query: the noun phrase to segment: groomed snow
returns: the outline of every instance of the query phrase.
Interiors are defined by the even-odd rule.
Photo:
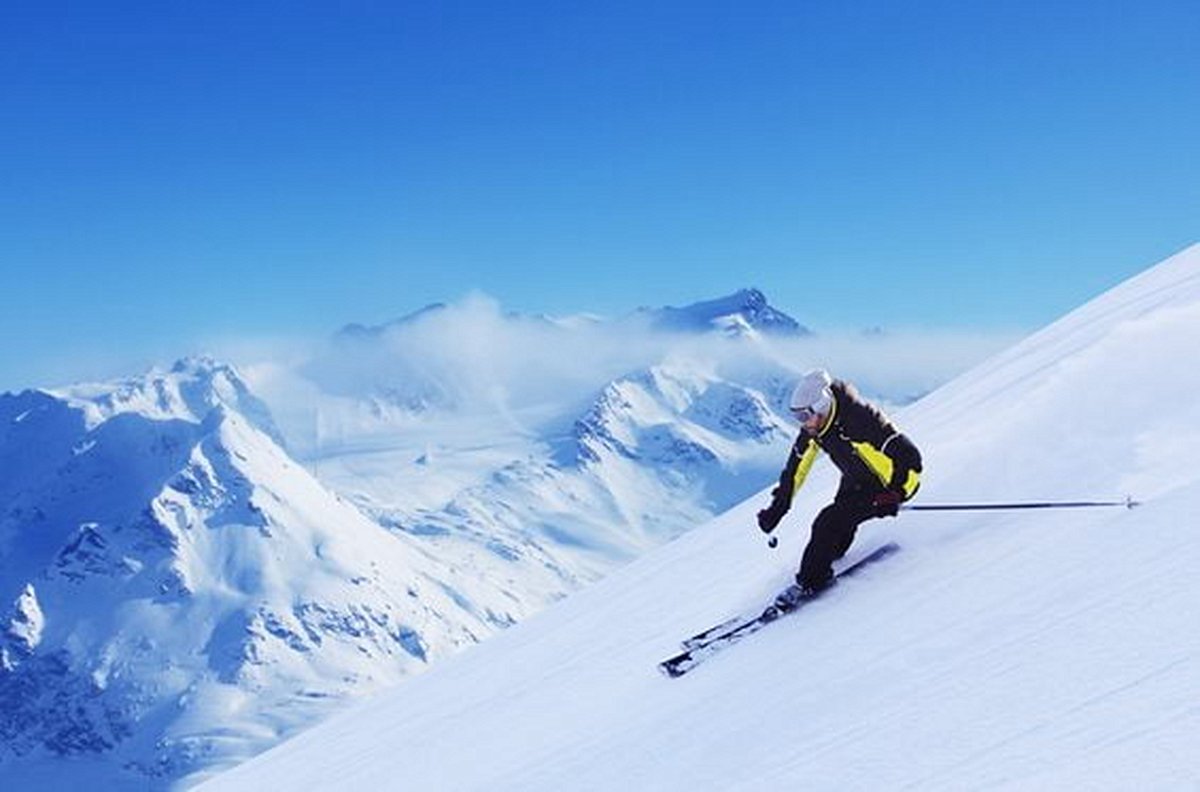
[[[205,791],[275,789],[599,790],[604,789],[1165,789],[1200,787],[1200,574],[1200,540],[1195,517],[1200,485],[1195,449],[1200,446],[1200,250],[1197,245],[1112,291],[896,416],[926,453],[927,473],[922,502],[1132,496],[1146,501],[1140,508],[1046,512],[914,513],[864,526],[851,558],[889,539],[901,543],[902,552],[681,679],[667,680],[654,668],[687,634],[762,601],[786,581],[806,537],[808,522],[835,486],[828,465],[810,480],[783,527],[779,550],[769,551],[753,525],[762,494],[517,627],[205,784]]]

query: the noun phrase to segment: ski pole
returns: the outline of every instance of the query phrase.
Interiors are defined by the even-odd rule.
[[[1142,504],[1128,495],[1124,501],[1079,501],[1045,502],[991,503],[939,504],[904,504],[900,506],[900,510],[911,511],[963,511],[986,510],[1036,509],[1075,508],[1104,507],[1119,507],[1132,508]]]
[[[1124,501],[1079,501],[996,503],[930,504],[901,504],[899,508],[904,511],[966,511],[989,510],[1018,510],[1105,507],[1123,507],[1131,509],[1142,504],[1128,495]],[[768,548],[775,549],[778,545],[778,538],[772,534],[767,541]]]

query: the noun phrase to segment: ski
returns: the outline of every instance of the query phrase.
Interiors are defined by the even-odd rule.
[[[695,649],[703,645],[722,633],[730,630],[749,622],[757,620],[761,614],[735,616],[729,619],[681,641],[681,647],[685,650]]]
[[[657,664],[660,670],[670,678],[680,677],[720,650],[735,643],[781,617],[793,612],[820,597],[832,587],[801,601],[790,611],[780,611],[773,603],[756,616],[733,618],[688,639],[684,643],[687,648],[682,652]],[[889,543],[879,547],[836,573],[835,579],[851,576],[869,564],[879,561],[897,552],[901,547],[895,543]]]

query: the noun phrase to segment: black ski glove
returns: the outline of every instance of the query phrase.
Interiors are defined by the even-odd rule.
[[[765,533],[769,534],[776,528],[783,517],[786,511],[779,503],[773,503],[770,507],[759,511],[757,514],[757,522],[760,529]]]
[[[899,491],[892,489],[888,489],[882,491],[875,496],[872,503],[875,508],[877,516],[882,517],[889,516],[893,517],[898,515],[899,505],[904,501],[904,495]]]

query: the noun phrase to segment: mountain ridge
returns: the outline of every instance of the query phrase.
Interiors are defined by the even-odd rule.
[[[565,457],[548,445],[531,458],[508,463],[437,509],[397,509],[358,495],[350,482],[339,495],[281,447],[271,413],[233,366],[201,356],[138,377],[0,397],[0,463],[24,473],[0,484],[12,498],[0,522],[0,636],[0,751],[13,760],[107,760],[114,784],[169,783],[253,753],[350,697],[370,693],[514,624],[711,515],[735,491],[745,491],[782,453],[785,426],[761,392],[676,362],[636,373],[609,386],[636,395],[642,412],[628,413],[600,397],[589,416],[632,432],[634,453],[624,457],[585,428],[586,416],[563,438]],[[412,465],[427,468],[441,461],[427,449]]]
[[[812,334],[810,330],[782,311],[772,306],[763,292],[751,286],[718,298],[699,301],[682,307],[639,308],[627,316],[612,321],[591,315],[561,318],[553,318],[542,315],[527,316],[511,312],[507,314],[509,319],[534,321],[553,327],[592,326],[609,322],[642,321],[655,330],[677,332],[729,332],[736,323],[744,332],[760,331],[772,334],[799,336]],[[377,341],[393,331],[414,325],[430,318],[442,315],[451,308],[445,303],[437,302],[394,320],[379,325],[347,324],[334,334],[335,341],[348,343]]]
[[[765,490],[700,528],[616,571],[605,580],[405,686],[343,714],[202,786],[205,792],[240,792],[267,783],[309,783],[336,790],[372,787],[396,778],[441,789],[517,788],[534,792],[567,788],[743,789],[816,788],[1171,788],[1200,781],[1190,754],[1200,727],[1191,695],[1200,681],[1200,639],[1193,628],[1200,546],[1189,518],[1200,484],[1189,450],[1200,440],[1200,409],[1194,399],[1161,400],[1161,388],[1188,395],[1200,390],[1200,368],[1177,364],[1200,325],[1200,247],[1194,247],[1093,301],[895,416],[927,456],[922,501],[1050,495],[1062,498],[1131,494],[1146,502],[1137,509],[921,515],[864,524],[848,562],[887,540],[900,543],[902,552],[680,680],[666,680],[654,668],[683,638],[737,610],[766,602],[789,578],[803,543],[805,522],[833,492],[837,478],[827,466],[815,469],[780,531],[780,551],[768,554],[752,522]],[[472,762],[461,762],[462,745],[471,745]]]
[[[8,769],[53,786],[84,764],[115,787],[167,786],[236,762],[340,707],[343,700],[372,693],[516,624],[740,501],[775,476],[792,438],[783,404],[794,372],[744,318],[714,324],[730,306],[711,300],[695,332],[653,331],[654,342],[634,352],[647,327],[636,318],[608,325],[514,318],[488,303],[426,311],[378,345],[356,346],[363,378],[306,380],[268,402],[238,369],[209,356],[193,357],[137,377],[0,396],[0,487],[11,507],[0,518],[0,695],[9,708],[0,722],[0,751],[9,751]],[[271,410],[317,395],[312,442],[281,431]],[[521,381],[545,375],[539,358],[563,351],[572,364],[546,386],[530,388]],[[485,350],[458,358],[459,317]],[[62,717],[36,723],[50,700]],[[511,344],[521,355],[506,361],[502,346]],[[23,553],[4,544],[21,533]],[[200,637],[180,634],[185,623]]]

